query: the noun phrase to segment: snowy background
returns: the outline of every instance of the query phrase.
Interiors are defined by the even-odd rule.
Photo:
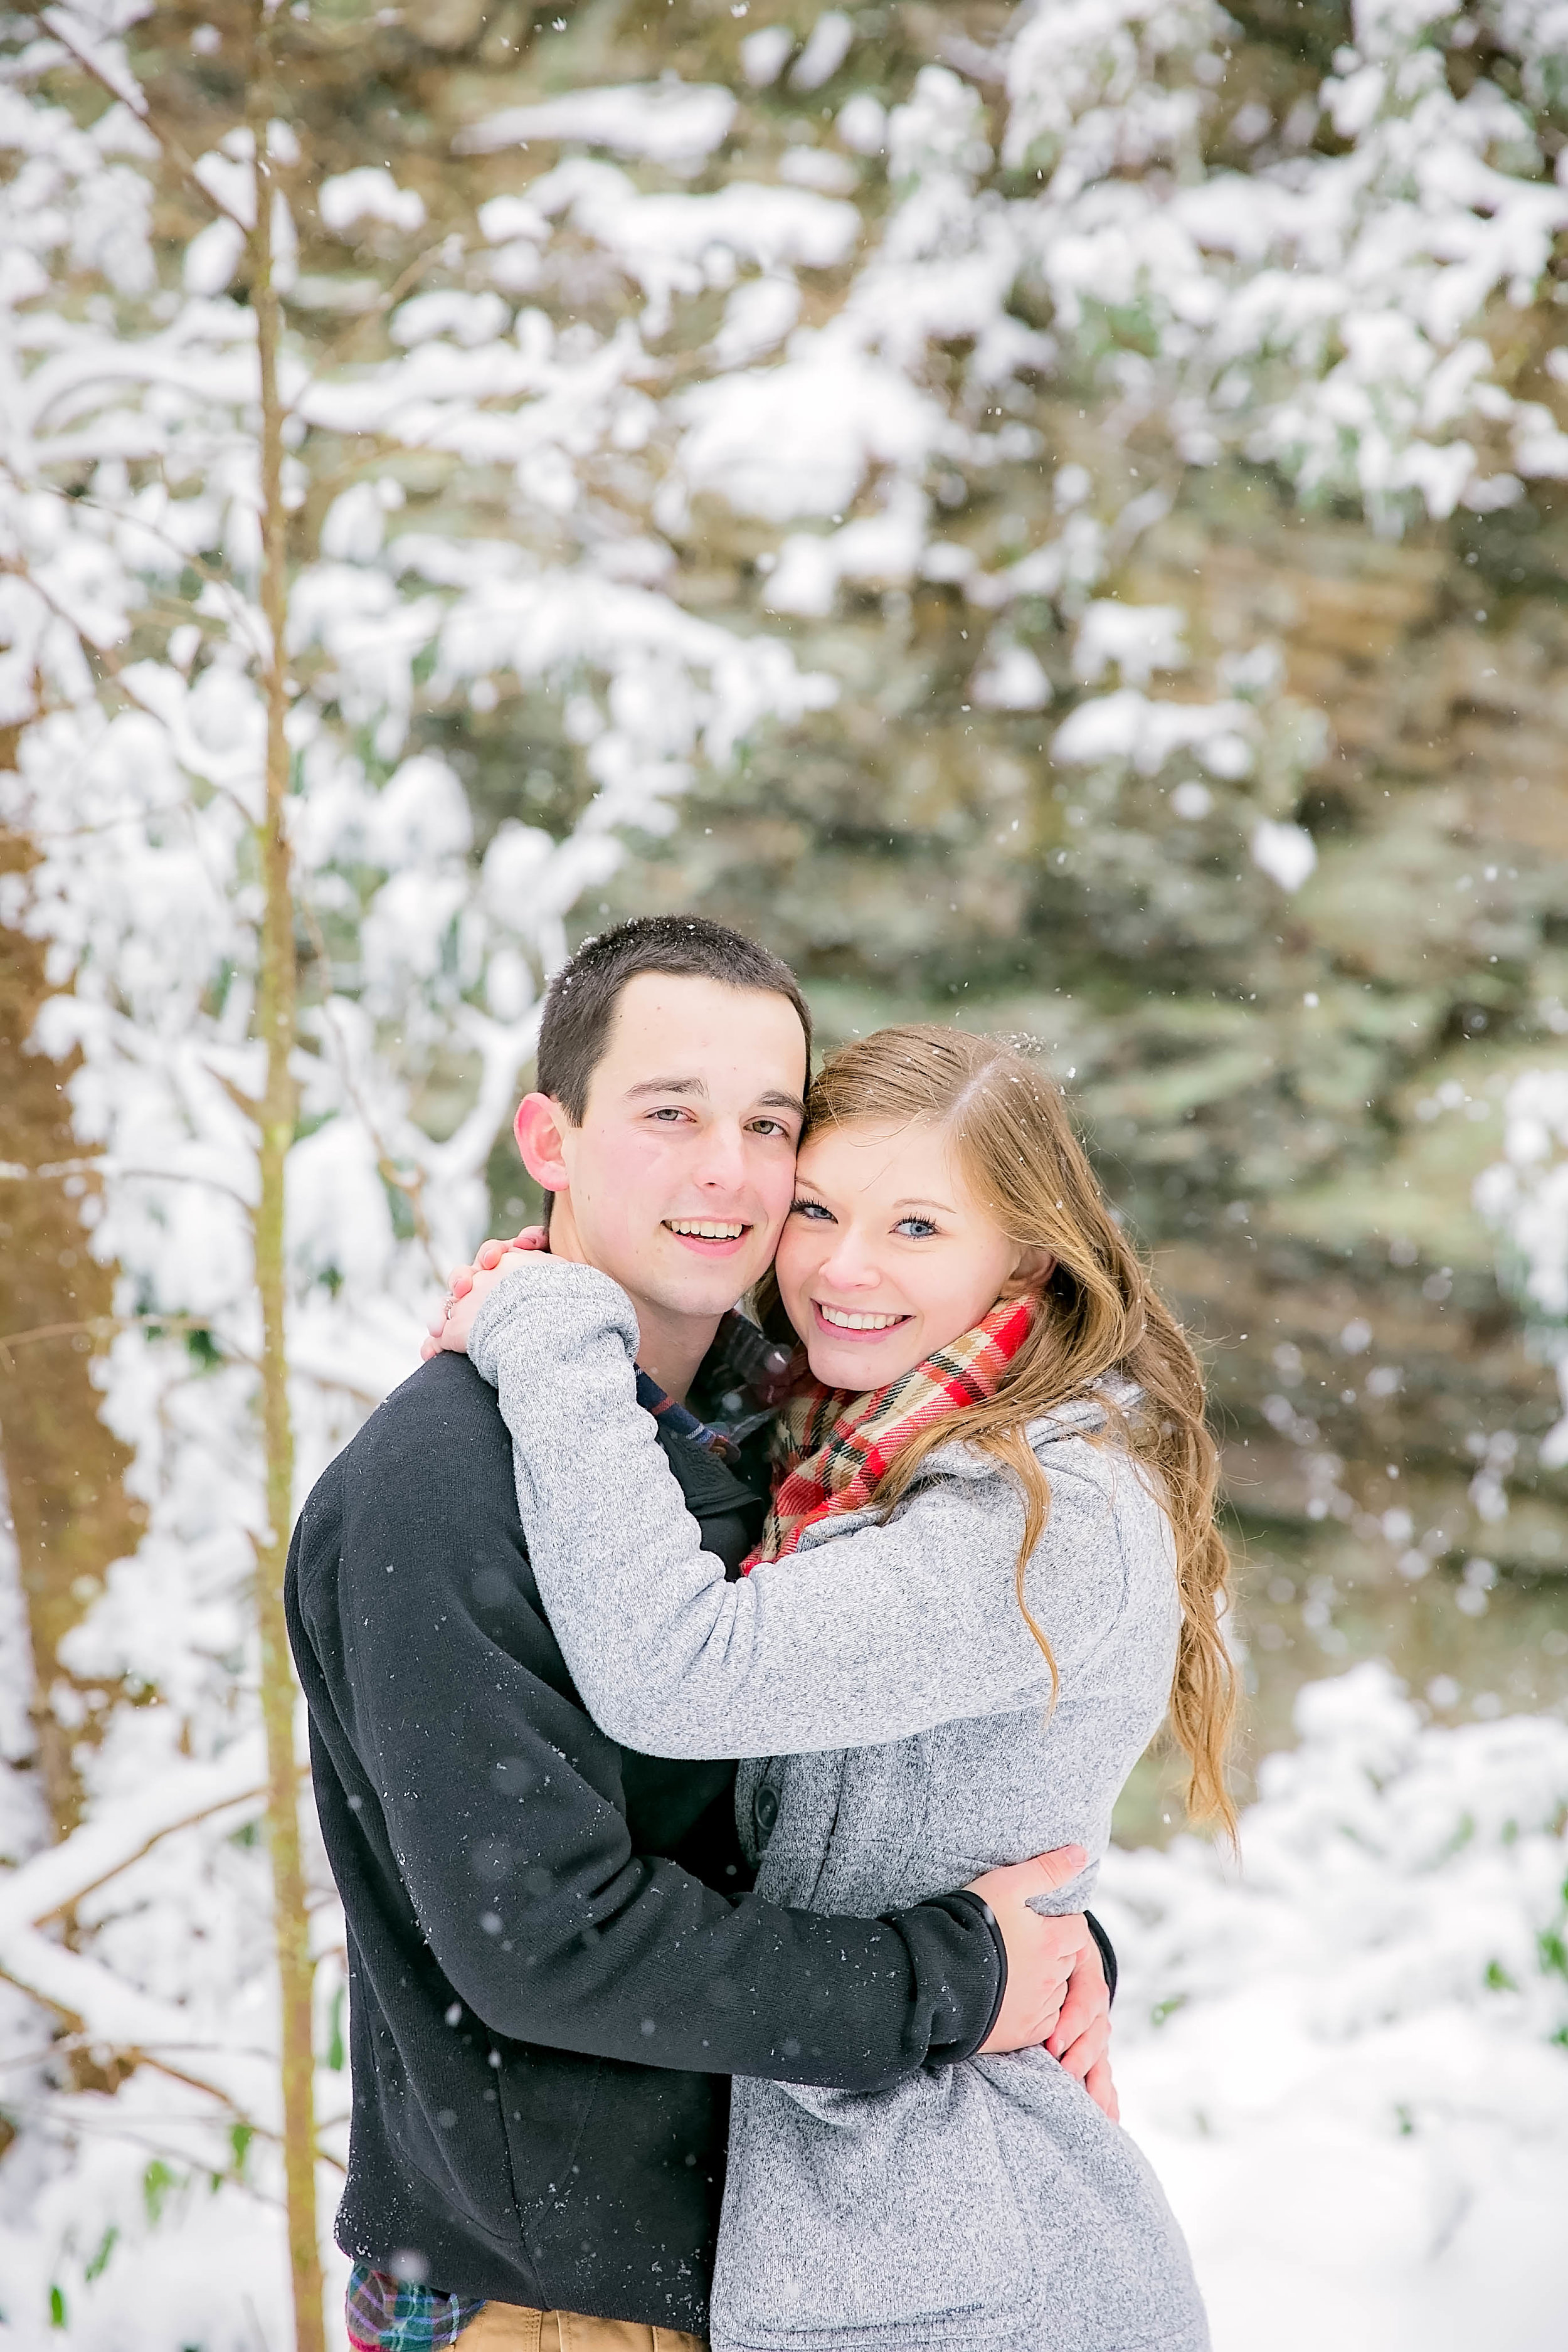
[[[798,962],[829,1038],[918,1008],[1036,1033],[1081,1105],[1102,1168],[1210,1349],[1245,1572],[1237,1639],[1254,1696],[1241,1868],[1180,1833],[1157,1766],[1131,1792],[1102,1896],[1125,1966],[1117,2041],[1125,2109],[1188,2227],[1222,2350],[1558,2346],[1568,2295],[1568,660],[1559,560],[1568,457],[1568,17],[1560,0],[1389,0],[1228,14],[1209,0],[1059,0],[946,8],[685,4],[652,27],[607,5],[216,8],[85,0],[0,19],[0,1463],[11,1507],[0,1534],[0,2345],[284,2352],[289,2320],[254,1578],[266,1535],[255,1249],[265,674],[256,271],[264,220],[280,298],[290,881],[299,990],[286,1255],[297,1495],[411,1364],[444,1267],[530,1203],[502,1143],[550,971],[585,929],[630,907],[697,904],[757,929]],[[310,1848],[323,2235],[347,2111],[341,1919]]]

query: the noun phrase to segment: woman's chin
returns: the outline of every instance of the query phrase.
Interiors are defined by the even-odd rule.
[[[824,1386],[858,1393],[874,1391],[890,1385],[921,1360],[919,1353],[911,1354],[909,1342],[824,1340],[819,1334],[814,1334],[807,1347],[807,1360],[813,1377]]]

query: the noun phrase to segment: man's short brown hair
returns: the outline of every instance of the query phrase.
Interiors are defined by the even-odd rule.
[[[638,916],[584,942],[551,982],[545,999],[537,1052],[537,1089],[562,1104],[575,1125],[584,1119],[591,1077],[603,1056],[619,993],[631,980],[644,973],[707,978],[728,987],[779,994],[792,1004],[802,1024],[808,1076],[812,1045],[811,1015],[793,971],[768,950],[731,929],[695,915]]]

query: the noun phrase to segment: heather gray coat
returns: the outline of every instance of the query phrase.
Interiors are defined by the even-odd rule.
[[[1016,1489],[994,1462],[960,1446],[942,1449],[886,1525],[863,1511],[818,1524],[792,1556],[731,1583],[701,1541],[634,1391],[637,1321],[626,1296],[601,1273],[540,1255],[526,1259],[481,1304],[468,1345],[512,1432],[520,1507],[540,1592],[584,1703],[616,1740],[649,1754],[742,1758],[737,1801],[763,1895],[783,1904],[871,1916],[963,1885],[988,1868],[1076,1841],[1091,1866],[1041,1907],[1080,1908],[1107,1843],[1115,1796],[1164,1714],[1180,1622],[1170,1527],[1143,1475],[1115,1444],[1089,1444],[1104,1418],[1093,1405],[1068,1408],[1029,1432],[1052,1488],[1051,1518],[1027,1573],[1028,1602],[1052,1643],[1062,1684],[1053,1713],[1047,1668],[1016,1604],[1014,1567],[1024,1522]],[[867,2097],[737,2078],[711,2311],[718,2352],[1202,2352],[1208,2336],[1186,2249],[1152,2171],[1130,2139],[1042,2050],[922,2072],[893,2091]]]

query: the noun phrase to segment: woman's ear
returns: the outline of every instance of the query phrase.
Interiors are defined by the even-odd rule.
[[[566,1191],[570,1181],[563,1150],[563,1137],[572,1123],[563,1106],[545,1095],[535,1091],[523,1097],[514,1118],[514,1133],[521,1157],[530,1175],[549,1193]]]
[[[1043,1288],[1055,1270],[1058,1260],[1052,1253],[1041,1246],[1030,1245],[1023,1250],[1014,1272],[1003,1287],[1002,1296],[1012,1299]]]

